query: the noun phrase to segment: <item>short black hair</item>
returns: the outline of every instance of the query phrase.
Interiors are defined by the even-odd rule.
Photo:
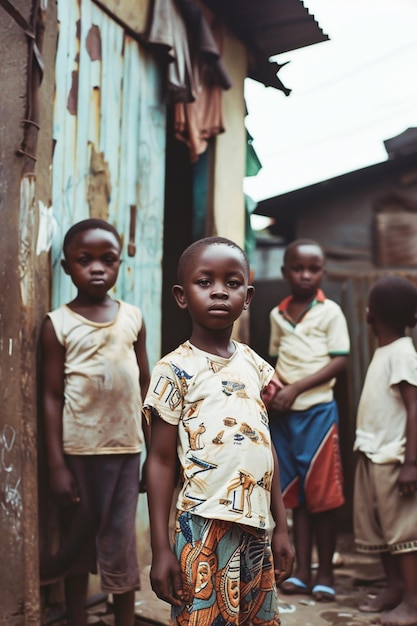
[[[286,247],[284,252],[283,263],[285,264],[288,259],[289,254],[294,250],[300,247],[305,246],[315,246],[320,249],[324,258],[325,258],[325,254],[323,249],[321,245],[315,240],[306,238],[300,238],[289,243]]]
[[[377,280],[369,292],[369,309],[371,314],[380,321],[396,329],[401,330],[415,325],[415,317],[417,309],[417,289],[411,281],[400,276],[388,275]]]
[[[248,258],[244,250],[235,242],[227,238],[219,236],[214,236],[210,237],[205,237],[194,242],[185,249],[181,255],[178,263],[177,274],[177,281],[181,285],[184,277],[185,268],[188,262],[198,250],[214,245],[225,245],[235,249],[241,253],[247,275],[249,278],[250,267]]]
[[[68,248],[77,235],[88,230],[98,229],[105,230],[113,234],[116,238],[122,250],[122,241],[118,232],[114,226],[104,220],[97,218],[88,218],[73,225],[67,232],[64,238],[63,245],[63,253],[65,257],[67,256]]]

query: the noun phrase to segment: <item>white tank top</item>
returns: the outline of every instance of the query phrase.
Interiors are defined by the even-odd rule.
[[[142,327],[142,315],[140,309],[128,303],[119,301],[119,310],[115,319],[107,323],[96,323],[72,311],[65,305],[49,313],[58,341],[65,349],[65,395],[63,413],[63,449],[66,454],[78,455],[133,453],[140,452],[144,444],[141,415],[142,401],[139,382],[139,370],[133,346]]]

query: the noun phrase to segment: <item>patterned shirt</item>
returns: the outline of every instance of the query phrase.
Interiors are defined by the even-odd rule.
[[[149,390],[144,403],[145,414],[153,407],[162,419],[178,428],[178,455],[182,468],[182,487],[178,497],[177,508],[195,513],[203,517],[227,520],[261,528],[272,528],[273,522],[270,511],[270,492],[274,466],[271,445],[268,416],[260,393],[273,376],[274,369],[246,345],[234,341],[235,351],[230,358],[223,358],[198,349],[187,341],[159,361],[153,369]]]

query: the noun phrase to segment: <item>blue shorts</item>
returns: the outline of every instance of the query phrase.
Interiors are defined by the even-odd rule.
[[[281,488],[285,507],[290,509],[305,505],[311,513],[319,513],[339,507],[344,503],[342,470],[338,430],[338,414],[336,402],[332,401],[328,403],[318,404],[303,411],[291,411],[283,413],[272,413],[270,417],[270,427],[272,439],[279,459],[280,477]]]

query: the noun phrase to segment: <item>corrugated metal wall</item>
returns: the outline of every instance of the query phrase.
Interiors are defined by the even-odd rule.
[[[62,238],[68,228],[76,222],[87,217],[102,217],[115,225],[124,239],[123,262],[113,296],[141,306],[147,326],[148,353],[151,365],[160,357],[161,295],[162,276],[161,271],[165,167],[165,134],[166,112],[161,90],[160,71],[153,58],[111,18],[89,0],[58,0],[59,35],[56,62],[56,87],[54,120],[53,191],[53,212],[58,225],[53,243],[53,307],[68,301],[75,296],[71,282],[60,268]]]

